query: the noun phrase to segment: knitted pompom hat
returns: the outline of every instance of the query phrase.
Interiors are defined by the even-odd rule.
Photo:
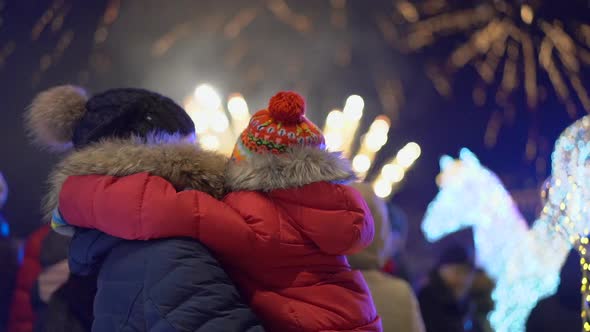
[[[324,138],[319,128],[305,117],[305,101],[298,93],[287,91],[278,93],[270,99],[268,108],[259,111],[253,115],[246,129],[241,134],[233,151],[232,159],[238,161],[246,159],[255,154],[271,153],[276,154],[287,152],[289,148],[300,146],[323,148],[325,144]]]
[[[26,115],[26,122],[28,130],[37,143],[54,150],[66,150],[72,146],[79,149],[108,138],[128,138],[132,136],[143,138],[147,138],[153,135],[175,135],[182,137],[193,135],[195,131],[193,122],[184,109],[169,98],[148,90],[127,88],[123,89],[112,89],[93,96],[89,98],[83,88],[69,85],[65,85],[52,88],[40,93],[33,101]]]

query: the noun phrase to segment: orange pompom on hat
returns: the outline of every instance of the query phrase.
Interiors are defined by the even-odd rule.
[[[244,160],[256,153],[260,154],[267,153],[279,154],[287,152],[289,148],[301,146],[324,148],[325,142],[321,130],[312,122],[305,117],[305,101],[299,94],[289,91],[284,91],[278,93],[270,99],[268,108],[257,112],[252,117],[247,127],[241,134],[234,149],[232,156],[233,160]]]

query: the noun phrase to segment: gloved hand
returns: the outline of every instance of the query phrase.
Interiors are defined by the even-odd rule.
[[[51,266],[42,272],[37,280],[38,286],[39,297],[44,303],[48,303],[53,293],[62,285],[66,282],[69,276],[69,269],[67,259],[59,262]]]

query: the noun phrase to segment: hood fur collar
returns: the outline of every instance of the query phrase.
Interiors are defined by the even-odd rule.
[[[272,154],[254,154],[246,160],[238,162],[230,162],[227,169],[226,180],[226,190],[231,191],[270,191],[278,189],[285,189],[303,186],[311,183],[324,181],[340,183],[345,183],[354,180],[355,176],[349,161],[343,158],[340,153],[335,153],[315,148],[303,147],[292,149],[288,152],[280,155]]]
[[[146,142],[140,139],[134,138],[123,140],[107,140],[73,152],[57,165],[49,179],[49,192],[45,199],[44,210],[49,216],[52,210],[58,206],[59,193],[64,182],[68,176],[97,174],[101,175],[122,176],[145,172],[162,177],[174,185],[177,190],[194,189],[202,191],[218,198],[222,197],[224,190],[224,174],[227,162],[227,158],[219,154],[200,150],[192,143],[184,143],[179,140],[165,140],[157,139]]]

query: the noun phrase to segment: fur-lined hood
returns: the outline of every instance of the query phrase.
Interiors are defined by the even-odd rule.
[[[49,217],[52,210],[58,206],[59,193],[64,182],[68,176],[96,174],[100,175],[123,176],[144,172],[164,178],[175,186],[176,190],[193,189],[205,192],[217,198],[222,198],[224,191],[224,174],[228,158],[214,152],[202,151],[192,143],[184,142],[177,137],[150,137],[147,142],[140,138],[106,140],[83,149],[74,151],[56,166],[49,179],[49,192],[45,199],[44,210]]]
[[[225,186],[228,191],[268,191],[298,187],[317,182],[324,181],[338,183],[346,183],[354,180],[355,176],[349,161],[337,153],[310,147],[298,147],[280,155],[272,154],[253,154],[246,160],[238,162],[232,162],[228,164],[225,181]]]
[[[107,140],[73,152],[56,166],[49,179],[50,190],[45,200],[44,209],[47,216],[58,206],[59,193],[64,182],[69,176],[96,174],[100,175],[123,176],[144,172],[162,177],[173,184],[177,190],[192,189],[200,190],[220,199],[227,191],[268,191],[298,187],[315,182],[325,181],[337,183],[346,183],[354,180],[355,176],[349,161],[342,158],[340,154],[307,147],[295,148],[281,155],[265,154],[254,155],[247,161],[227,163],[227,158],[217,153],[203,151],[191,143],[178,143],[180,139],[149,138],[147,143],[141,139],[134,138],[125,140]]]

